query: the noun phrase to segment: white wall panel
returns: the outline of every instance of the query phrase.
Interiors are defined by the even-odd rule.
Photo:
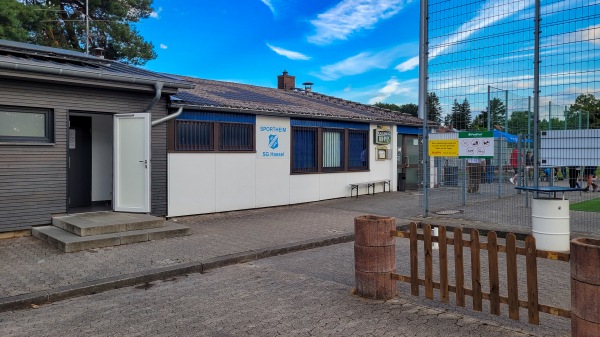
[[[256,203],[255,207],[264,207],[290,204],[290,145],[291,131],[289,118],[280,118],[261,116],[257,116],[256,121],[257,136],[256,171]],[[277,141],[274,143],[272,137],[277,137]],[[274,153],[278,156],[270,155]]]
[[[289,196],[291,204],[315,201],[320,200],[319,198],[320,190],[319,185],[320,181],[319,174],[301,174],[299,175],[292,175],[288,178],[290,178],[290,196]]]
[[[247,209],[255,207],[256,171],[256,160],[255,153],[219,153],[215,155],[216,157],[216,212],[240,209]]]
[[[255,207],[265,207],[281,205],[286,205],[290,203],[290,163],[289,159],[256,159],[256,203]]]
[[[170,153],[168,157],[168,216],[177,216],[208,213],[216,212],[216,154],[182,153]]]
[[[331,173],[327,174],[322,174],[318,175],[319,179],[319,200],[338,198],[346,196],[346,180],[347,182],[346,176],[350,174],[347,173]]]

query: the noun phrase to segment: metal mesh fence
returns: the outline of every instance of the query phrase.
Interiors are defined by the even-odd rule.
[[[565,197],[570,200],[571,231],[600,234],[600,193],[595,192],[600,181],[596,181],[600,157],[600,10],[599,0],[578,0],[570,1],[548,0],[542,2],[529,0],[435,0],[428,3],[428,118],[442,124],[428,139],[454,139],[460,131],[494,131],[494,156],[483,160],[436,156],[430,158],[428,169],[430,186],[422,201],[429,214],[453,214],[459,210],[462,217],[515,227],[531,228],[531,198],[539,192],[529,192],[514,188],[520,186],[566,186],[588,190],[565,192]],[[540,10],[539,39],[536,44],[536,9]],[[535,55],[539,55],[539,66],[536,71]],[[536,82],[539,88],[539,95],[535,94]]]

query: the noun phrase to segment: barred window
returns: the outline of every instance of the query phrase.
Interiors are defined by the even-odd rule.
[[[219,149],[222,151],[250,151],[254,150],[254,125],[250,124],[236,123],[220,123],[220,144]]]
[[[194,121],[182,121],[176,120],[176,136],[175,149],[178,151],[213,151],[214,149],[213,135],[214,123],[210,122]]]
[[[293,149],[292,172],[318,172],[317,148],[318,140],[317,134],[318,128],[293,127],[292,129]]]
[[[198,111],[185,111],[173,122],[172,135],[170,139],[173,139],[170,149],[175,151],[206,152],[255,152],[255,116],[229,113],[222,113]]]

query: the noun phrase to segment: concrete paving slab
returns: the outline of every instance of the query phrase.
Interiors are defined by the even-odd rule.
[[[37,294],[58,292],[72,294],[94,282],[111,285],[127,284],[124,280],[138,282],[142,279],[140,275],[160,275],[156,272],[166,267],[171,273],[201,271],[203,265],[219,266],[247,261],[248,257],[261,258],[297,250],[314,248],[314,242],[330,244],[340,243],[331,237],[352,239],[354,216],[372,214],[396,217],[398,225],[404,225],[412,221],[448,223],[470,227],[522,232],[529,232],[530,228],[491,224],[458,216],[422,218],[418,192],[396,192],[349,198],[337,199],[305,204],[176,218],[169,221],[190,226],[190,235],[166,240],[159,240],[113,247],[89,249],[69,254],[64,254],[32,237],[25,237],[0,240],[0,255],[2,259],[0,266],[0,301],[13,299],[17,296],[27,297],[32,294]],[[552,268],[540,268],[540,279],[553,279]],[[499,202],[493,205],[499,211],[504,205]],[[65,291],[63,287],[71,287],[73,292]],[[569,288],[567,279],[564,287]],[[505,212],[511,212],[508,205]]]

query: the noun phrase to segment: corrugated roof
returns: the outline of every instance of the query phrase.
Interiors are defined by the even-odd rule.
[[[180,77],[194,84],[194,89],[179,89],[178,93],[172,97],[176,100],[172,104],[183,107],[208,109],[213,108],[239,110],[259,114],[268,114],[288,115],[295,117],[383,122],[406,125],[422,126],[423,120],[408,114],[394,112],[390,110],[346,100],[313,92],[307,92],[303,90],[286,91],[278,89],[228,82],[210,80],[181,76]]]
[[[153,72],[119,62],[96,57],[79,52],[9,41],[0,39],[0,66],[7,69],[24,70],[35,72],[36,70],[47,73],[49,69],[56,69],[58,74],[66,76],[79,77],[88,77],[93,76],[97,79],[104,80],[114,80],[134,83],[136,79],[151,81],[160,81],[171,87],[191,87],[191,84],[175,76]]]

